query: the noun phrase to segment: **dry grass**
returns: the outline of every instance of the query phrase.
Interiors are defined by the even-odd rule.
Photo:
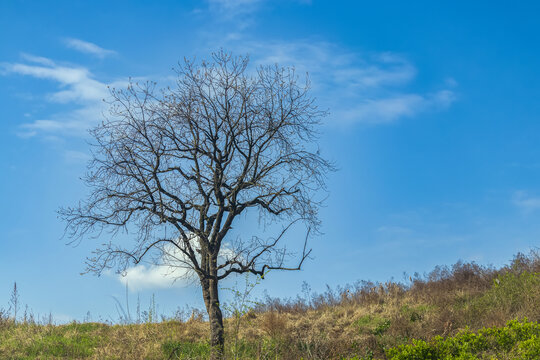
[[[430,339],[437,335],[452,336],[467,326],[473,331],[482,327],[503,326],[508,320],[526,317],[534,322],[540,320],[540,259],[538,251],[528,255],[518,254],[511,264],[501,269],[480,266],[473,263],[458,263],[450,267],[439,267],[425,276],[415,275],[408,284],[389,282],[384,284],[361,282],[333,291],[329,289],[323,294],[314,294],[308,299],[281,300],[269,298],[242,318],[237,349],[229,345],[234,342],[233,319],[226,319],[227,352],[228,358],[263,359],[336,359],[358,357],[384,359],[384,349],[407,343],[412,339]],[[16,324],[0,315],[0,359],[62,359],[71,358],[102,359],[205,359],[208,355],[208,327],[206,322],[196,317],[186,321],[172,321],[135,325],[107,325],[95,323],[72,324],[60,326],[28,324]]]

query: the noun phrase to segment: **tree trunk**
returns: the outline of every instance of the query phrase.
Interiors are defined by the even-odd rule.
[[[224,358],[224,335],[223,316],[220,307],[218,289],[218,280],[206,279],[201,282],[205,304],[209,318],[210,331],[211,359],[214,360],[220,360]]]

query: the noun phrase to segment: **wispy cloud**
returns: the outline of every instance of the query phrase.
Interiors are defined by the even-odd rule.
[[[3,68],[5,72],[10,73],[29,76],[42,79],[54,80],[60,84],[62,89],[50,95],[50,99],[57,102],[68,102],[75,101],[82,102],[93,101],[103,99],[107,92],[106,85],[92,78],[88,69],[82,67],[66,66],[58,65],[48,59],[43,58],[41,59],[50,61],[47,66],[30,65],[18,63],[12,64],[4,64]]]
[[[457,99],[453,89],[457,84],[454,79],[451,85],[444,83],[442,89],[426,93],[411,92],[407,90],[415,79],[418,71],[414,65],[401,55],[389,52],[375,53],[360,53],[349,51],[339,46],[327,42],[307,41],[297,41],[295,42],[272,42],[268,43],[232,42],[233,49],[238,53],[247,52],[257,64],[277,64],[285,66],[294,66],[299,73],[309,73],[313,81],[313,88],[321,103],[332,111],[332,120],[339,123],[387,124],[425,112],[441,110],[449,107]]]
[[[105,49],[93,43],[73,38],[68,38],[64,40],[67,47],[68,47],[83,53],[90,54],[99,58],[104,58],[108,56],[115,55],[116,51]]]
[[[439,90],[424,93],[408,91],[418,72],[415,66],[403,56],[391,52],[369,53],[354,52],[337,45],[321,41],[260,42],[229,39],[223,45],[237,54],[249,53],[255,64],[279,64],[285,66],[294,66],[299,74],[309,72],[313,82],[313,89],[322,107],[330,109],[332,123],[345,125],[359,123],[372,125],[393,123],[425,112],[436,111],[449,107],[456,99],[455,88],[457,84],[456,80],[446,81]],[[24,137],[32,137],[41,133],[60,135],[85,135],[87,130],[100,120],[105,109],[101,100],[109,95],[107,86],[124,87],[128,80],[108,82],[97,79],[87,67],[56,62],[44,57],[26,54],[21,54],[25,62],[0,64],[0,74],[15,74],[53,81],[58,85],[57,90],[46,94],[45,100],[55,103],[78,104],[78,108],[59,112],[35,119],[22,125],[17,135]],[[102,55],[112,52],[95,45],[71,38],[69,44]],[[210,0],[216,6],[231,9],[260,1],[236,0]]]
[[[209,5],[211,10],[218,10],[224,12],[228,16],[235,16],[244,13],[248,12],[255,11],[259,5],[264,1],[262,0],[208,0]]]
[[[47,58],[38,56],[33,56],[35,55],[25,53],[21,53],[21,57],[28,62],[42,64],[40,65],[50,66],[54,66],[54,62],[51,60]]]
[[[52,114],[50,119],[39,119],[21,125],[17,135],[23,138],[27,138],[35,136],[39,134],[49,134],[75,136],[84,136],[89,128],[100,121],[103,116],[102,104],[98,103],[93,105],[91,104],[76,110]]]
[[[515,205],[523,210],[529,212],[534,211],[540,209],[540,197],[531,195],[525,191],[516,191],[513,195],[512,201]]]
[[[207,14],[208,24],[198,33],[201,39],[199,51],[204,53],[211,49],[224,48],[236,54],[249,54],[254,64],[278,64],[284,66],[294,66],[299,74],[307,72],[311,75],[313,89],[321,106],[329,109],[331,113],[330,122],[336,125],[365,124],[372,125],[392,123],[422,114],[446,109],[456,101],[458,82],[452,76],[440,79],[430,87],[419,90],[415,83],[419,70],[406,56],[391,51],[375,52],[363,52],[352,49],[340,44],[332,43],[319,39],[304,39],[274,40],[254,38],[253,30],[257,25],[256,19],[264,13],[264,8],[271,8],[275,4],[265,0],[207,0],[209,7],[201,12]]]
[[[294,66],[299,74],[308,72],[312,80],[313,90],[321,106],[330,110],[331,116],[329,120],[335,125],[365,124],[372,125],[392,123],[421,114],[447,109],[457,99],[456,90],[458,83],[453,77],[442,78],[430,88],[420,91],[414,85],[419,69],[405,56],[391,51],[377,52],[360,52],[341,45],[319,39],[263,40],[254,38],[252,29],[258,24],[254,20],[263,13],[262,8],[272,7],[273,3],[263,0],[208,0],[208,26],[212,31],[201,30],[199,34],[201,38],[199,52],[206,52],[210,49],[224,48],[236,54],[249,54],[254,64],[278,64],[282,66]]]
[[[368,124],[379,124],[392,123],[402,118],[411,117],[425,111],[443,109],[447,107],[454,101],[455,97],[453,93],[447,90],[443,90],[433,94],[422,95],[416,94],[403,94],[392,97],[362,100],[359,104],[348,109],[337,113],[341,116],[338,120],[345,122],[356,122]]]
[[[202,26],[202,31],[208,39],[213,39],[216,33],[223,35],[226,41],[235,40],[241,40],[248,28],[252,28],[256,23],[253,15],[260,10],[266,0],[207,0],[208,7],[204,10],[198,9],[197,13],[210,17],[212,25],[211,31],[205,30],[207,28]]]
[[[73,104],[79,107],[71,110],[54,113],[45,118],[39,118],[21,125],[18,135],[22,137],[32,137],[41,133],[48,134],[81,135],[85,134],[86,130],[101,119],[104,108],[102,100],[108,96],[107,83],[97,80],[88,68],[74,65],[59,64],[48,58],[24,54],[23,57],[28,63],[6,63],[0,64],[1,73],[5,75],[20,75],[52,81],[58,85],[57,90],[45,95],[45,100],[52,103]],[[110,83],[111,86],[124,86],[128,81],[115,81]]]
[[[258,10],[263,3],[272,3],[272,1],[266,0],[207,0],[211,10],[218,9],[229,13],[224,15],[237,15]],[[290,0],[303,5],[312,5],[312,0]]]

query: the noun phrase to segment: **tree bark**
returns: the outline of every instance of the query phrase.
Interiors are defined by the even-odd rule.
[[[224,359],[224,335],[223,316],[220,307],[218,289],[218,281],[213,279],[206,279],[201,281],[206,309],[209,317],[210,332],[211,358],[213,360],[219,360]]]

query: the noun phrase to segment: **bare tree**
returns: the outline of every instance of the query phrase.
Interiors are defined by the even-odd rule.
[[[319,110],[309,92],[309,80],[301,84],[293,69],[271,66],[248,70],[248,57],[235,57],[222,51],[213,54],[211,62],[184,61],[177,71],[178,78],[175,87],[157,91],[155,83],[131,84],[124,90],[111,89],[110,115],[91,132],[95,140],[93,155],[85,181],[92,190],[88,198],[77,206],[59,210],[61,217],[67,221],[67,234],[75,240],[89,234],[99,234],[109,230],[116,243],[109,241],[88,259],[88,270],[100,274],[104,269],[115,268],[123,272],[129,265],[150,257],[158,263],[184,267],[192,271],[199,279],[210,323],[213,358],[222,358],[224,346],[224,331],[218,293],[218,282],[232,274],[250,273],[262,276],[269,270],[299,270],[311,251],[307,246],[308,235],[317,231],[320,225],[317,215],[326,175],[334,166],[320,156],[317,145],[317,126],[325,113]],[[258,216],[275,231],[274,236],[251,235],[232,239],[227,236],[240,214],[258,212]],[[282,244],[293,225],[303,223],[308,233],[296,253],[290,251]],[[136,230],[137,237],[128,247],[117,244],[125,242],[125,236],[114,236]],[[297,257],[291,266],[291,256]]]

